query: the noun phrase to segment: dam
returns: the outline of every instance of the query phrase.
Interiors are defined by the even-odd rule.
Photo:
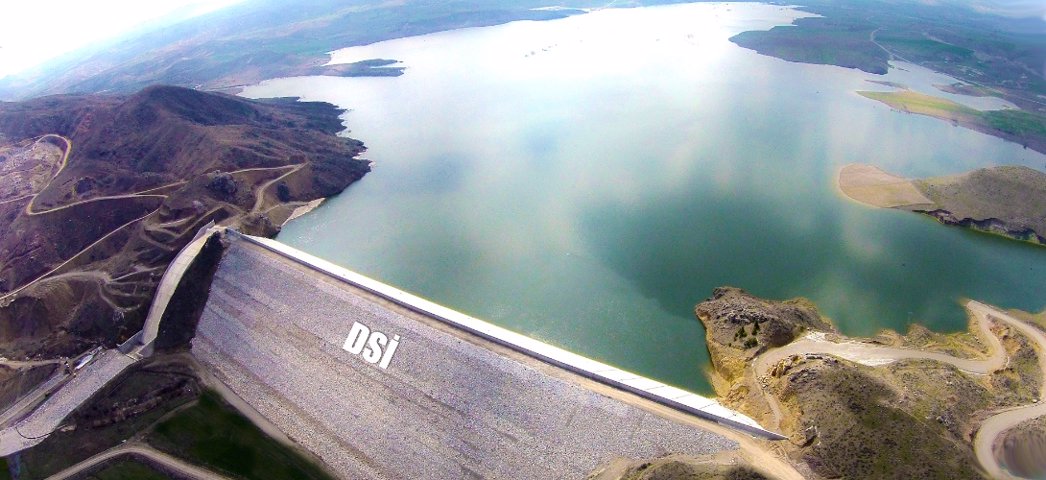
[[[646,458],[674,453],[698,455],[737,448],[737,443],[709,427],[715,423],[761,438],[783,438],[709,399],[584,358],[440,306],[272,241],[226,230],[226,250],[218,266],[191,351],[223,383],[289,437],[319,457],[343,478],[582,478],[615,458]]]

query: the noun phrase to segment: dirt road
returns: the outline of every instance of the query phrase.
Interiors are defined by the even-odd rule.
[[[1017,478],[1007,473],[999,464],[993,453],[992,445],[999,435],[1025,421],[1046,415],[1046,366],[1046,335],[1042,331],[990,306],[974,302],[970,302],[986,313],[990,313],[993,317],[1010,325],[1028,338],[1036,347],[1039,366],[1044,376],[1044,381],[1040,389],[1039,399],[1036,403],[1006,410],[986,419],[982,424],[974,439],[974,448],[979,462],[993,478]]]
[[[191,464],[142,444],[130,444],[114,448],[101,453],[48,477],[47,480],[59,480],[69,478],[79,473],[122,455],[133,455],[143,457],[162,466],[194,479],[201,480],[226,480],[226,478],[213,472]]]
[[[1046,375],[1046,334],[1000,310],[976,301],[969,301],[965,306],[974,319],[974,331],[990,349],[987,358],[981,359],[960,358],[941,353],[890,347],[858,342],[831,343],[822,333],[816,332],[783,347],[768,351],[755,359],[753,366],[757,379],[763,378],[779,362],[795,355],[806,354],[823,354],[832,355],[865,365],[875,366],[905,359],[928,359],[952,365],[959,369],[972,374],[985,375],[1004,367],[1008,359],[999,339],[989,328],[991,319],[1011,327],[1027,337],[1039,352],[1038,359],[1041,372]],[[998,463],[992,451],[992,444],[999,435],[1020,423],[1046,414],[1046,381],[1044,381],[1037,403],[998,412],[983,422],[974,439],[974,447],[978,461],[992,478],[1017,478],[1008,474]],[[763,393],[774,415],[775,429],[780,426],[781,410],[776,398],[764,389]]]

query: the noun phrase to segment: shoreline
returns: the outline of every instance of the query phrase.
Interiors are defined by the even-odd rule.
[[[910,449],[923,443],[944,445],[957,438],[971,450],[949,450],[946,462],[930,462],[927,472],[987,472],[991,478],[1015,478],[999,455],[999,442],[1022,423],[1046,416],[1046,383],[1026,392],[992,380],[1020,371],[1046,379],[1046,362],[1036,356],[1028,363],[1028,350],[1040,351],[1046,343],[1044,330],[996,307],[973,300],[963,300],[969,322],[966,331],[947,335],[916,327],[905,334],[887,331],[875,337],[851,337],[839,334],[832,325],[810,324],[808,314],[820,318],[815,306],[804,307],[794,299],[781,301],[760,299],[737,289],[722,287],[694,309],[698,318],[706,327],[706,343],[712,355],[714,368],[725,382],[717,386],[717,397],[733,408],[752,416],[793,439],[782,445],[794,460],[798,454],[815,460],[805,465],[816,472],[855,473],[865,463],[839,461],[836,448],[846,448],[854,434],[877,442],[882,432],[903,437]],[[913,400],[902,397],[885,409],[903,417],[930,407],[938,421],[924,426],[867,424],[855,431],[832,414],[824,414],[824,408],[840,408],[844,415],[867,420],[888,418],[875,400],[857,400],[880,385],[942,395],[942,400]],[[783,321],[796,336],[786,342],[771,341]],[[981,393],[960,401],[948,402],[968,386]],[[1011,331],[1028,343],[1011,351]],[[734,329],[747,333],[739,338],[756,340],[742,344]],[[793,464],[802,469],[803,460]]]
[[[281,229],[293,220],[307,214],[318,207],[326,201],[327,197],[322,197],[303,204],[294,208],[288,218],[281,223]]]
[[[941,224],[958,226],[973,231],[991,234],[1036,245],[1046,245],[1041,219],[1044,214],[1043,205],[1014,200],[1015,196],[1025,195],[1034,198],[1036,191],[1046,190],[1046,174],[1030,168],[1006,166],[984,168],[961,174],[923,179],[910,179],[889,173],[875,166],[855,163],[844,166],[837,171],[836,188],[848,199],[868,206],[909,211],[931,217]]]
[[[836,176],[836,187],[847,199],[869,206],[882,208],[911,209],[918,207],[932,207],[936,205],[916,187],[913,180],[889,173],[873,165],[857,163],[853,163],[844,166],[839,169]]]

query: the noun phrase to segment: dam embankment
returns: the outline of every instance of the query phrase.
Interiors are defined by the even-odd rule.
[[[536,353],[516,345],[528,339],[399,291],[274,242],[228,232],[228,247],[218,267],[191,352],[233,391],[295,441],[314,453],[343,478],[581,478],[616,457],[639,458],[675,453],[700,454],[739,448],[737,442],[712,431],[711,413],[700,415],[687,405],[703,398],[531,340]],[[731,412],[706,399],[709,412],[723,412],[719,422],[737,428],[743,418],[729,419]],[[563,362],[581,364],[602,374],[578,372]],[[650,400],[660,390],[663,402]],[[606,377],[617,377],[617,386]]]

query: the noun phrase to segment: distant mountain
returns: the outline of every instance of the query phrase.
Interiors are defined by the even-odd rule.
[[[115,344],[139,329],[160,276],[176,252],[210,220],[261,235],[273,235],[294,210],[313,200],[336,194],[369,171],[369,163],[355,158],[364,149],[360,142],[335,135],[343,128],[338,116],[343,112],[329,104],[284,99],[257,101],[178,87],[154,86],[129,96],[69,95],[46,97],[19,103],[0,103],[0,247],[0,355],[17,356],[34,353],[72,353],[92,344]]]
[[[1043,122],[1046,114],[1046,80],[1043,69],[1046,58],[1046,21],[1042,20],[1043,8],[1016,2],[986,0],[973,2],[945,0],[948,4],[900,0],[858,0],[843,2],[828,0],[808,0],[798,9],[818,15],[799,19],[789,26],[778,26],[766,31],[747,31],[734,36],[730,40],[740,46],[767,55],[795,62],[833,65],[856,69],[875,74],[886,74],[891,62],[903,61],[916,64],[945,74],[981,89],[981,94],[996,96],[1010,101]],[[1034,12],[1038,7],[1038,18],[1014,18],[999,14],[1018,15]],[[1003,9],[1008,3],[1013,9]]]
[[[542,20],[560,18],[582,12],[578,10],[533,10],[549,4],[541,0],[483,0],[479,1],[417,0],[386,2],[323,0],[288,2],[273,0],[252,0],[202,16],[135,34],[68,54],[29,71],[0,79],[0,99],[14,100],[49,94],[114,92],[130,93],[157,82],[216,91],[235,92],[239,87],[270,78],[300,75],[331,75],[335,76],[394,75],[399,70],[388,68],[356,68],[346,65],[326,66],[329,51],[350,46],[462,28],[495,25],[517,20]],[[569,0],[567,4],[594,7],[605,5],[606,0]]]

